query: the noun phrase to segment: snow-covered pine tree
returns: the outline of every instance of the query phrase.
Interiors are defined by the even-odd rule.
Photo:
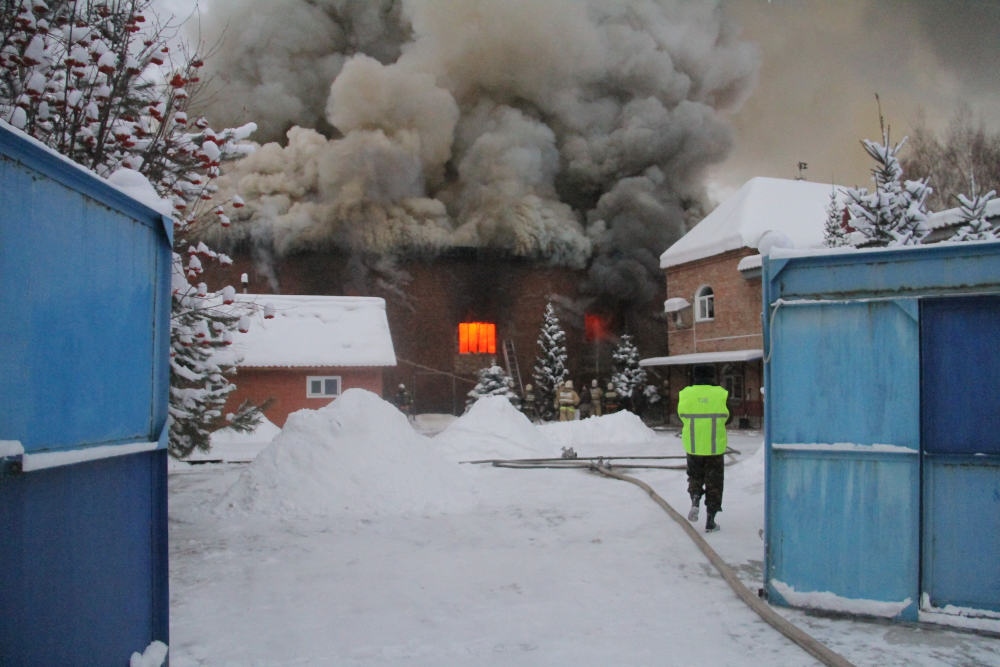
[[[611,381],[619,395],[635,410],[636,402],[642,400],[641,390],[645,385],[647,378],[646,371],[639,366],[639,352],[630,334],[623,334],[612,355],[615,371],[611,377]]]
[[[866,188],[846,188],[845,193],[848,200],[849,225],[858,231],[864,240],[857,245],[863,247],[909,245],[919,244],[927,233],[925,201],[931,190],[925,179],[917,181],[902,181],[903,172],[897,155],[905,143],[906,138],[897,144],[891,145],[889,131],[880,112],[879,116],[882,133],[882,144],[865,139],[861,141],[864,149],[877,163],[871,171],[875,187],[870,194]]]
[[[984,193],[978,193],[974,175],[970,179],[970,192],[968,196],[962,194],[956,195],[960,205],[961,226],[949,240],[958,241],[992,240],[1000,239],[1000,229],[996,228],[986,220],[985,210],[988,203],[997,194],[994,190]]]
[[[826,209],[826,219],[824,227],[824,243],[826,247],[841,247],[849,244],[847,232],[843,223],[843,209],[838,202],[836,188],[832,188],[829,202]]]
[[[478,374],[478,383],[467,395],[466,410],[479,399],[488,396],[505,396],[516,408],[519,403],[519,399],[513,388],[513,381],[505,370],[494,362],[489,367],[481,369]]]
[[[199,71],[204,62],[197,54],[174,57],[167,41],[177,28],[159,24],[150,10],[151,0],[0,0],[0,118],[103,177],[139,172],[173,208],[174,228],[172,327],[171,335],[170,452],[182,457],[196,448],[208,449],[210,431],[228,421],[221,413],[226,397],[235,388],[226,377],[234,372],[233,364],[218,361],[209,351],[229,345],[240,317],[215,307],[224,297],[209,293],[200,279],[204,261],[231,262],[227,256],[215,253],[203,244],[191,245],[186,241],[194,224],[228,226],[227,206],[241,207],[242,200],[211,204],[221,162],[244,155],[250,149],[245,139],[255,128],[254,124],[216,132],[204,118],[189,118],[188,109],[199,88]],[[259,410],[245,404],[227,423],[245,431],[260,422]],[[198,217],[210,205],[213,213]]]
[[[551,419],[554,415],[554,402],[558,389],[569,376],[567,365],[566,335],[559,322],[553,305],[550,301],[546,306],[543,315],[543,320],[537,341],[538,353],[533,369],[533,377],[540,418]]]

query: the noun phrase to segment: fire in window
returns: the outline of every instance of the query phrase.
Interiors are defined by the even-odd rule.
[[[496,345],[495,324],[479,322],[459,323],[459,354],[496,354]]]
[[[610,339],[610,333],[609,318],[604,316],[592,313],[584,313],[584,326],[585,340],[589,342],[602,341]]]

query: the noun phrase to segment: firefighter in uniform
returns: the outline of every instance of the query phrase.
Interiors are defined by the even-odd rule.
[[[593,412],[594,416],[601,416],[603,411],[603,393],[596,379],[591,380],[591,390],[590,390],[593,408]]]
[[[537,416],[536,399],[532,384],[526,384],[524,390],[525,391],[522,403],[522,410],[529,420],[534,421]]]
[[[713,532],[719,529],[714,517],[721,509],[724,480],[724,455],[727,443],[726,424],[729,414],[727,404],[728,392],[721,387],[710,384],[712,380],[712,371],[703,367],[695,367],[694,384],[681,390],[678,401],[678,414],[682,423],[682,438],[686,453],[688,489],[692,504],[687,518],[693,522],[698,520],[700,500],[704,494],[707,513],[706,532]]]
[[[566,380],[563,386],[559,389],[556,399],[556,404],[559,409],[559,421],[571,421],[575,419],[575,410],[580,401],[579,397],[573,389],[573,384],[571,380]]]
[[[412,403],[412,399],[404,384],[399,384],[395,400],[398,409],[412,421],[413,417],[411,413]]]
[[[614,383],[609,382],[603,396],[604,400],[604,412],[610,414],[618,411],[619,405],[618,393],[614,388]]]

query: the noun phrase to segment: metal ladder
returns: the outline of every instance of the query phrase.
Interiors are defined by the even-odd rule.
[[[508,373],[519,393],[523,395],[524,392],[517,358],[515,352],[515,347],[513,339],[505,339],[503,342],[503,350],[505,362]]]

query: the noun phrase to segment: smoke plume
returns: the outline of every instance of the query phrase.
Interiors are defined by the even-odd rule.
[[[702,200],[704,169],[726,157],[733,139],[725,114],[738,108],[754,85],[759,57],[716,4],[681,0],[245,0],[214,9],[208,16],[226,36],[213,63],[215,78],[224,85],[206,112],[217,125],[252,119],[261,126],[256,140],[269,143],[227,171],[223,185],[248,200],[247,220],[233,227],[283,253],[334,246],[364,252],[431,251],[456,246],[492,248],[567,266],[588,268],[592,290],[633,302],[650,298],[662,282],[657,256],[684,232]]]

